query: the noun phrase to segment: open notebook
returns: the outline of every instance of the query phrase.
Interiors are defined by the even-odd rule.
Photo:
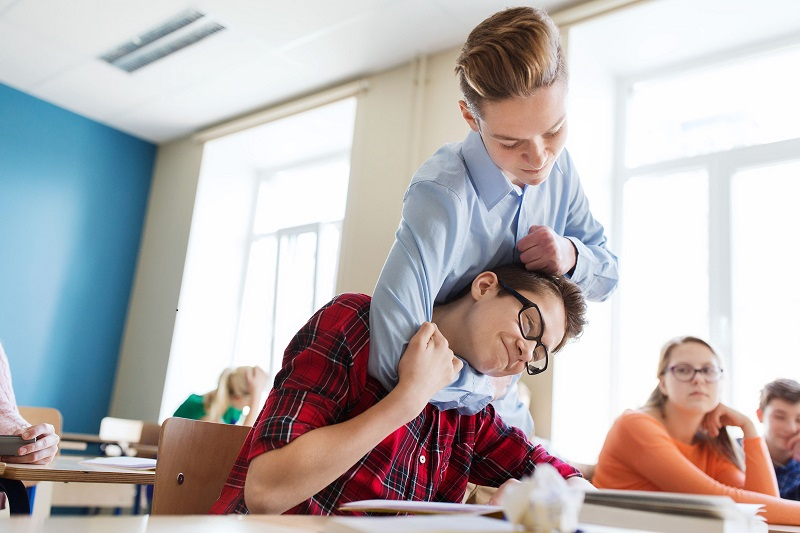
[[[759,505],[738,504],[728,497],[656,492],[608,490],[586,491],[579,517],[580,524],[638,529],[661,533],[767,533],[768,528],[762,517],[758,515]],[[362,500],[341,505],[340,510],[362,511],[377,513],[437,514],[444,515],[502,516],[503,510],[501,506],[477,505],[453,503],[382,500]]]
[[[324,533],[460,533],[505,533],[519,531],[510,523],[505,521],[472,514],[464,515],[438,515],[426,514],[417,516],[367,517],[333,517],[324,524]]]
[[[119,457],[102,457],[81,461],[82,464],[119,468],[139,470],[155,470],[156,466],[156,459],[144,458],[129,456],[121,456]]]
[[[473,515],[490,515],[494,514],[502,516],[503,512],[502,507],[491,505],[484,505],[438,502],[407,501],[397,500],[372,499],[351,502],[343,504],[339,509],[351,511],[361,511],[375,513],[397,513],[420,514],[450,514]]]

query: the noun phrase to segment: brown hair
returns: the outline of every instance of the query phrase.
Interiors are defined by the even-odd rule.
[[[530,7],[517,7],[498,12],[482,22],[471,31],[456,62],[455,70],[462,92],[471,112],[476,118],[480,118],[484,101],[495,101],[532,94],[542,87],[549,87],[559,80],[567,82],[567,69],[558,28],[544,10]]]
[[[770,402],[775,399],[780,399],[792,404],[800,403],[800,383],[791,379],[781,378],[783,379],[777,379],[765,385],[761,392],[759,405],[759,409],[763,411]]]
[[[583,294],[578,286],[564,277],[540,271],[529,271],[520,263],[497,266],[489,270],[497,275],[498,279],[516,291],[525,290],[538,294],[549,293],[559,298],[563,303],[565,311],[565,335],[553,351],[553,354],[557,352],[571,340],[580,336],[586,323],[586,304]],[[508,293],[499,286],[499,295]]]
[[[695,435],[694,442],[707,442],[715,452],[731,461],[740,470],[744,471],[743,451],[729,436],[725,427],[721,427],[717,437],[711,438],[700,432]],[[690,342],[700,344],[708,348],[717,359],[721,359],[716,351],[708,342],[693,336],[675,337],[666,343],[661,349],[657,375],[659,379],[667,373],[672,352],[676,347]],[[664,407],[668,399],[657,385],[646,402],[644,408],[656,408],[665,416]]]

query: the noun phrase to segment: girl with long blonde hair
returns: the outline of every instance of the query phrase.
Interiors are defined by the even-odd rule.
[[[221,373],[217,388],[202,395],[192,394],[175,412],[173,416],[201,420],[234,424],[253,425],[261,409],[262,396],[267,384],[267,375],[259,366],[241,366],[237,368],[227,368]],[[246,415],[242,416],[245,409],[249,409]]]

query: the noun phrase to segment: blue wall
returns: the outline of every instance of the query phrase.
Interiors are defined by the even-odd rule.
[[[108,412],[154,164],[156,146],[85,118],[0,84],[0,337],[9,358],[18,405],[56,406],[64,416],[64,430],[75,432],[98,432],[100,419]]]

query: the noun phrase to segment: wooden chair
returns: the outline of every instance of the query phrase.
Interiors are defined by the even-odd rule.
[[[168,417],[162,425],[159,443],[159,450],[151,515],[206,514],[218,497],[251,427]]]
[[[19,406],[18,409],[22,417],[31,424],[48,423],[53,425],[56,434],[60,436],[62,433],[63,419],[62,415],[58,409],[49,407],[41,407]]]
[[[103,417],[98,434],[74,433],[63,433],[62,438],[62,448],[90,455],[97,455],[99,450],[100,454],[111,456],[133,456],[155,458],[157,454],[157,446],[160,429],[159,423],[140,420],[111,417]],[[60,507],[90,507],[98,511],[102,508],[113,508],[115,514],[121,513],[123,508],[132,507],[132,514],[140,514],[142,507],[143,494],[147,494],[147,503],[151,493],[148,486],[140,485],[115,484],[111,485],[101,484],[66,484],[60,483],[54,485],[53,504]]]
[[[136,455],[142,457],[155,457],[161,428],[159,424],[140,420],[111,417],[103,417],[98,434],[99,440],[104,441],[104,452],[108,455]],[[119,446],[119,451],[112,451],[113,446]]]
[[[101,420],[98,437],[102,443],[100,447],[104,454],[111,456],[134,456],[150,458],[156,458],[158,452],[157,448],[161,427],[158,423],[134,419],[127,419],[107,416]],[[143,495],[146,493],[147,504],[152,493],[145,486],[137,485],[134,489],[132,514],[140,514]],[[116,508],[115,513],[120,512],[120,508]]]

